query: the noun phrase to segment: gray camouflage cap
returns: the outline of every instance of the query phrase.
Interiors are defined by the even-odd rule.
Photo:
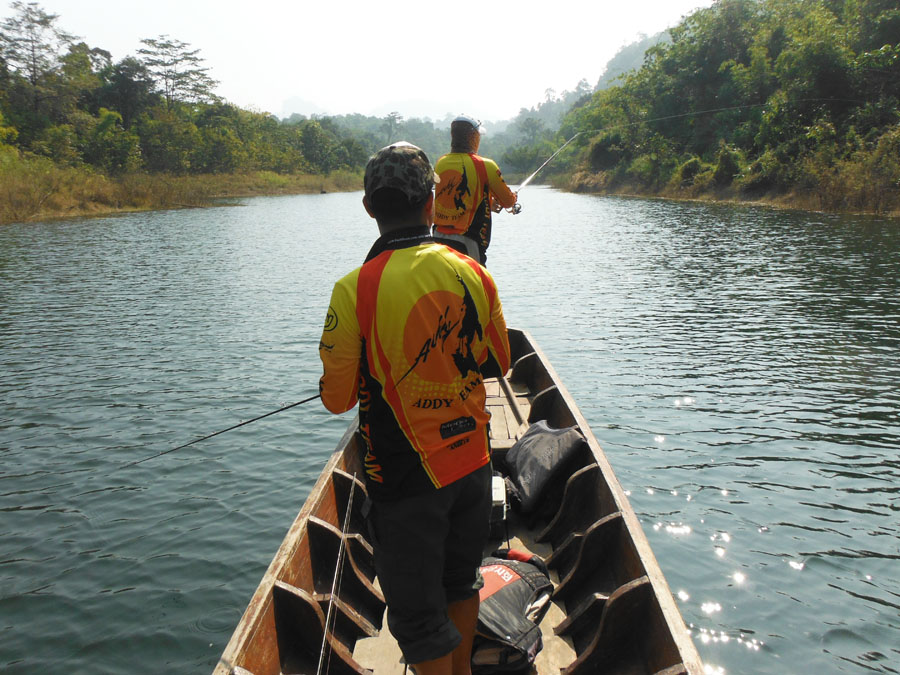
[[[387,187],[397,189],[406,194],[411,203],[415,203],[426,198],[439,178],[434,172],[426,154],[420,148],[404,141],[399,141],[380,150],[370,158],[366,166],[364,180],[364,189],[367,197],[372,195],[376,190]]]

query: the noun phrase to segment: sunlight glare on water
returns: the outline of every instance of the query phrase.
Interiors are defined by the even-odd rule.
[[[710,673],[895,672],[900,658],[900,538],[898,488],[900,477],[900,224],[882,219],[566,194],[530,185],[522,194],[522,215],[498,214],[489,259],[509,324],[532,332],[597,435],[642,524]],[[353,416],[333,417],[315,402],[132,467],[124,465],[314,394],[321,369],[316,350],[333,282],[361,262],[377,234],[356,193],[251,199],[240,206],[5,226],[0,235],[0,672],[209,672],[326,459]]]

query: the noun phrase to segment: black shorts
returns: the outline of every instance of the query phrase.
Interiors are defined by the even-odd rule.
[[[483,584],[479,569],[489,534],[491,468],[489,464],[439,490],[395,501],[372,502],[368,517],[368,527],[374,551],[376,572],[388,607],[388,625],[408,663],[413,664],[438,658],[452,651],[461,642],[461,636],[447,614],[448,604],[470,598]]]

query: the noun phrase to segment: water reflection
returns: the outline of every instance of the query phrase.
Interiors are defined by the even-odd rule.
[[[710,663],[725,664],[730,672],[804,672],[836,669],[836,663],[854,663],[886,672],[899,653],[885,649],[880,660],[850,641],[823,650],[817,637],[838,624],[880,645],[897,644],[898,622],[880,607],[896,598],[897,572],[882,577],[875,593],[861,594],[856,587],[868,571],[897,556],[897,451],[900,447],[900,362],[895,357],[900,336],[900,228],[896,221],[828,217],[776,211],[622,200],[603,200],[604,220],[565,222],[566,234],[582,244],[584,265],[571,265],[556,290],[553,283],[528,288],[543,311],[530,319],[533,327],[598,435],[643,519],[653,546],[673,587],[687,589],[680,603],[687,619],[704,628],[709,638],[700,651]],[[770,637],[763,641],[780,666],[738,648],[737,637],[749,627]],[[819,561],[849,560],[861,567],[855,574],[820,574]],[[566,251],[525,246],[551,270]],[[811,634],[811,626],[827,626],[802,647],[795,636]],[[733,639],[727,643],[709,637],[723,631]],[[698,539],[712,541],[706,560]],[[557,309],[565,296],[569,311]],[[859,601],[844,604],[849,592]]]
[[[900,228],[896,222],[744,208],[588,197],[532,188],[522,215],[497,220],[490,264],[510,323],[533,332],[586,416],[637,511],[710,673],[832,672],[850,667],[887,673],[900,658],[898,510],[900,430]],[[9,672],[132,671],[134,662],[159,663],[160,652],[175,671],[209,671],[303,498],[349,419],[334,419],[317,406],[297,409],[124,471],[122,465],[307,396],[320,374],[315,351],[332,281],[361,261],[375,235],[356,194],[249,200],[246,206],[0,228],[0,584],[0,615],[14,617],[0,642],[0,669]],[[57,638],[50,650],[36,639],[49,633]]]

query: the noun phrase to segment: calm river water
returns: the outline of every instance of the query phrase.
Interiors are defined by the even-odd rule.
[[[576,195],[529,187],[520,216],[499,215],[488,263],[498,282],[509,325],[528,329],[542,346],[584,413],[632,500],[710,673],[900,673],[900,221]],[[352,416],[332,417],[315,402],[133,467],[122,466],[316,393],[320,367],[316,347],[333,281],[363,260],[376,231],[355,193],[253,199],[237,206],[1,227],[0,232],[0,671],[8,673],[209,673],[301,503]]]

